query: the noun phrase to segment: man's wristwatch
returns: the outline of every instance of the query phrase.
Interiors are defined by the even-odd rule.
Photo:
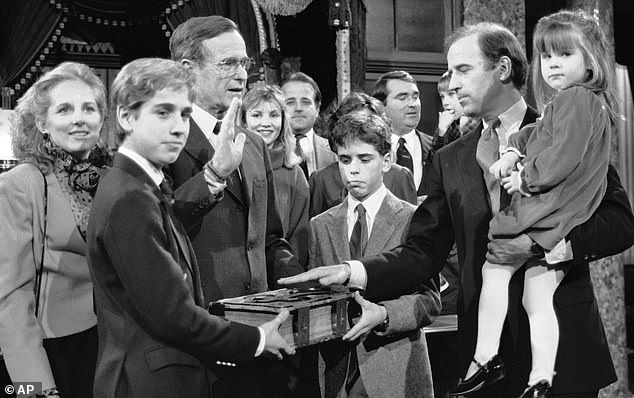
[[[532,242],[530,249],[530,251],[533,255],[535,257],[540,257],[544,256],[544,250],[538,243],[533,240],[531,240]]]
[[[377,333],[385,333],[387,330],[389,326],[389,315],[386,309],[386,316],[383,322],[375,327],[373,330]]]

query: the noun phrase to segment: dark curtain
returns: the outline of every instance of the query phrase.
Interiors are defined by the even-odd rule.
[[[248,55],[258,60],[260,59],[260,52],[257,26],[253,9],[249,0],[192,0],[187,2],[180,8],[166,16],[171,29],[175,29],[178,25],[190,18],[196,16],[201,16],[220,15],[228,18],[235,22],[238,26],[246,43],[247,51]]]
[[[50,5],[48,1],[38,0],[1,0],[0,5],[0,87],[11,84],[18,78],[31,63],[52,34],[62,15],[61,11]]]

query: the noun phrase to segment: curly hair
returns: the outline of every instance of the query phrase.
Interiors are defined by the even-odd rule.
[[[64,62],[40,77],[26,92],[19,100],[15,109],[16,117],[12,127],[12,147],[14,155],[21,163],[29,162],[37,166],[42,172],[47,173],[51,172],[53,165],[53,158],[46,150],[44,146],[44,137],[38,128],[37,123],[46,119],[46,115],[51,104],[50,91],[62,82],[71,81],[79,81],[88,85],[94,94],[96,103],[103,122],[107,114],[106,91],[103,83],[90,67],[84,64],[72,62]],[[102,135],[106,123],[103,123],[100,135]]]
[[[285,108],[284,96],[277,85],[257,85],[250,90],[244,97],[242,101],[242,106],[239,113],[239,119],[243,126],[246,127],[246,115],[248,111],[263,103],[271,103],[280,109],[282,116],[282,122],[281,131],[276,141],[281,142],[284,147],[284,165],[289,168],[301,163],[302,159],[296,154],[296,142],[288,119],[288,115]]]

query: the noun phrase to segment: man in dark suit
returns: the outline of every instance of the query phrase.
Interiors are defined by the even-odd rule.
[[[321,92],[316,82],[309,76],[301,72],[296,72],[289,76],[283,83],[281,88],[284,96],[290,125],[297,142],[303,161],[300,165],[307,179],[316,171],[337,161],[337,157],[328,145],[328,140],[317,135],[314,130],[314,125],[319,113],[321,102]]]
[[[416,80],[408,73],[404,71],[390,71],[378,78],[372,92],[372,96],[382,102],[385,107],[385,111],[392,124],[392,156],[395,163],[408,169],[412,172],[418,196],[425,195],[421,190],[422,176],[428,153],[431,147],[432,137],[416,129],[421,118],[421,104]]]
[[[438,272],[455,240],[458,249],[460,272],[460,293],[458,301],[460,368],[463,375],[473,356],[477,331],[478,301],[482,282],[481,268],[486,256],[496,262],[504,263],[531,258],[541,251],[525,234],[515,239],[494,241],[487,248],[489,220],[496,208],[491,207],[482,172],[476,161],[476,153],[480,132],[475,131],[438,151],[431,167],[426,170],[425,177],[428,196],[413,216],[406,244],[393,251],[346,264],[316,268],[299,277],[289,278],[288,282],[317,279],[324,283],[342,283],[349,279],[351,285],[365,288],[367,297],[372,300],[395,296],[413,290],[417,281],[425,280]],[[591,219],[573,230],[566,239],[566,254],[572,257],[565,264],[566,275],[555,293],[554,302],[560,327],[560,341],[557,354],[556,373],[549,396],[597,397],[599,389],[616,380],[589,273],[589,261],[618,253],[632,245],[634,238],[634,218],[627,198],[614,168],[610,167],[608,174],[608,188],[602,203]],[[526,78],[527,63],[519,42],[512,33],[500,25],[484,23],[459,29],[448,40],[448,64],[452,77],[449,88],[455,90],[466,114],[473,117],[481,117],[488,126],[498,117],[502,123],[496,131],[501,145],[513,126],[525,124],[535,119],[536,114],[526,107],[520,92]],[[471,396],[508,398],[524,394],[531,364],[528,320],[521,303],[524,269],[520,269],[514,276],[509,287],[509,309],[500,346],[500,354],[506,366],[506,378]],[[484,369],[485,379],[496,372]]]
[[[282,225],[276,208],[273,175],[269,155],[264,141],[256,134],[235,126],[236,138],[245,136],[244,151],[226,152],[218,142],[217,131],[232,100],[241,98],[246,87],[247,73],[253,60],[247,57],[245,43],[234,22],[221,16],[191,18],[177,27],[170,38],[171,58],[190,68],[195,80],[195,100],[189,137],[181,154],[166,170],[174,181],[176,201],[191,202],[199,190],[208,186],[213,193],[223,196],[202,219],[200,224],[187,230],[201,269],[201,283],[205,300],[210,301],[262,292],[275,287],[276,278],[280,275],[293,275],[303,270],[283,236]],[[251,367],[214,369],[219,379],[213,391],[220,396],[256,396],[258,387],[254,373],[259,366]],[[234,156],[238,161],[228,168],[217,163],[218,156]],[[207,170],[215,180],[211,184],[203,178]]]
[[[176,160],[187,139],[191,106],[192,83],[189,71],[177,62],[159,59],[141,59],[124,66],[113,83],[112,96],[116,111],[118,136],[122,143],[111,170],[102,178],[93,203],[87,238],[89,264],[94,283],[94,292],[99,331],[99,348],[94,393],[98,397],[202,397],[211,395],[211,381],[215,378],[207,367],[215,362],[242,364],[266,351],[281,358],[280,349],[291,355],[293,351],[277,330],[287,313],[258,328],[230,322],[207,312],[200,286],[200,277],[195,255],[177,213],[187,222],[195,222],[190,210],[174,205],[169,185],[160,168]],[[234,144],[230,121],[219,137],[226,145],[240,147],[242,139]],[[207,189],[201,191],[201,200],[213,201]],[[230,112],[233,121],[238,107],[236,102]]]

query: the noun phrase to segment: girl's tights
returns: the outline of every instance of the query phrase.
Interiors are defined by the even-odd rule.
[[[532,355],[532,368],[529,379],[529,386],[542,379],[552,382],[559,335],[558,323],[553,305],[553,298],[555,290],[563,278],[564,274],[563,270],[548,269],[544,260],[530,260],[525,274],[523,304],[529,318]],[[482,269],[483,282],[478,309],[478,334],[474,359],[481,364],[485,364],[498,353],[500,339],[508,308],[508,288],[511,277],[524,263],[499,265],[486,261]],[[472,376],[478,369],[477,365],[471,363],[465,378]]]

